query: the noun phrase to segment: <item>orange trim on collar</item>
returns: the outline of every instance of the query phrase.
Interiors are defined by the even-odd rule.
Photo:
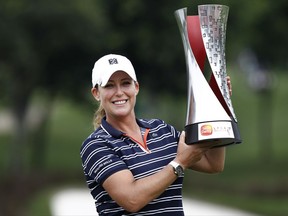
[[[145,132],[143,136],[143,139],[144,143],[141,142],[135,139],[127,134],[123,134],[128,137],[141,146],[145,151],[150,153],[150,149],[149,151],[147,144],[147,138],[150,130],[151,129],[147,128],[146,127]]]

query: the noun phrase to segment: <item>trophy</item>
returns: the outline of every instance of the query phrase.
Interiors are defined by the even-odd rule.
[[[198,5],[198,15],[187,16],[187,8],[183,8],[175,11],[175,15],[179,28],[184,48],[188,79],[188,100],[185,130],[186,134],[185,142],[189,144],[204,143],[211,142],[211,146],[216,147],[224,146],[232,144],[241,143],[241,140],[236,117],[234,112],[227,82],[226,64],[225,55],[226,29],[229,7],[222,5]]]

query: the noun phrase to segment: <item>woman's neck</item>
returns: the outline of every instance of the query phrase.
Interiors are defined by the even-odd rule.
[[[128,118],[128,116],[124,118],[112,118],[106,117],[106,121],[116,129],[122,132],[126,135],[132,138],[137,141],[141,146],[145,145],[143,137],[141,131],[140,127],[137,123],[135,115],[130,115]]]
[[[139,130],[139,127],[136,120],[135,114],[131,114],[131,115],[124,117],[115,117],[117,118],[110,116],[106,116],[106,121],[116,129],[125,133],[131,133],[132,131],[136,132],[135,131]]]

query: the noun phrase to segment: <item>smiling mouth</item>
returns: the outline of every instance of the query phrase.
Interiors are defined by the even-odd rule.
[[[126,103],[128,100],[127,98],[126,100],[124,100],[114,101],[113,104],[117,105],[121,105]]]

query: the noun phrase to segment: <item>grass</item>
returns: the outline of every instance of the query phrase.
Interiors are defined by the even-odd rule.
[[[80,168],[81,164],[80,157],[80,148],[81,144],[88,135],[93,131],[92,118],[90,119],[91,116],[93,116],[93,112],[89,111],[70,102],[59,100],[56,104],[54,111],[52,115],[50,128],[49,133],[48,147],[47,152],[47,168],[52,170],[56,168],[65,170],[70,169]]]
[[[288,200],[288,178],[286,164],[288,164],[288,148],[286,144],[287,136],[285,129],[288,118],[286,111],[288,107],[287,95],[288,89],[288,76],[282,73],[277,74],[277,84],[269,94],[252,91],[245,83],[244,76],[236,74],[231,74],[233,87],[233,96],[232,100],[243,141],[243,144],[227,147],[226,167],[223,173],[215,175],[207,175],[194,172],[187,172],[184,184],[184,194],[201,199],[250,211],[264,215],[285,215],[288,211],[286,204]],[[93,130],[92,122],[93,110],[60,98],[55,104],[50,121],[48,134],[47,147],[45,151],[45,164],[43,172],[47,173],[57,171],[64,174],[74,172],[78,176],[82,176],[79,148],[82,142]],[[153,106],[149,107],[146,102],[153,96],[143,90],[143,95],[138,95],[138,111],[141,117],[159,117],[176,126],[179,130],[183,129],[186,108],[185,97],[177,98],[177,102],[175,106],[175,99],[168,95],[153,97]],[[60,185],[50,186],[36,193],[29,205],[28,210],[29,215],[47,215],[50,197]],[[5,135],[0,135],[0,148],[1,154],[9,149],[9,138]],[[6,170],[8,165],[8,158],[7,153],[0,157],[0,170]],[[76,182],[84,187],[85,183],[83,178],[77,178]],[[66,184],[75,183],[74,179]]]
[[[285,215],[288,209],[287,207],[288,195],[288,177],[283,164],[287,163],[287,161],[269,163],[264,165],[257,160],[247,160],[240,164],[233,163],[233,158],[228,157],[226,163],[226,168],[222,174],[210,175],[191,172],[187,172],[184,184],[184,193],[189,196],[196,197],[200,199],[229,206],[264,215]]]
[[[37,195],[33,197],[28,205],[27,215],[36,216],[38,215],[49,216],[51,215],[51,211],[50,200],[53,195],[53,194],[57,192],[55,188],[49,190],[48,189],[44,189],[37,194]]]

